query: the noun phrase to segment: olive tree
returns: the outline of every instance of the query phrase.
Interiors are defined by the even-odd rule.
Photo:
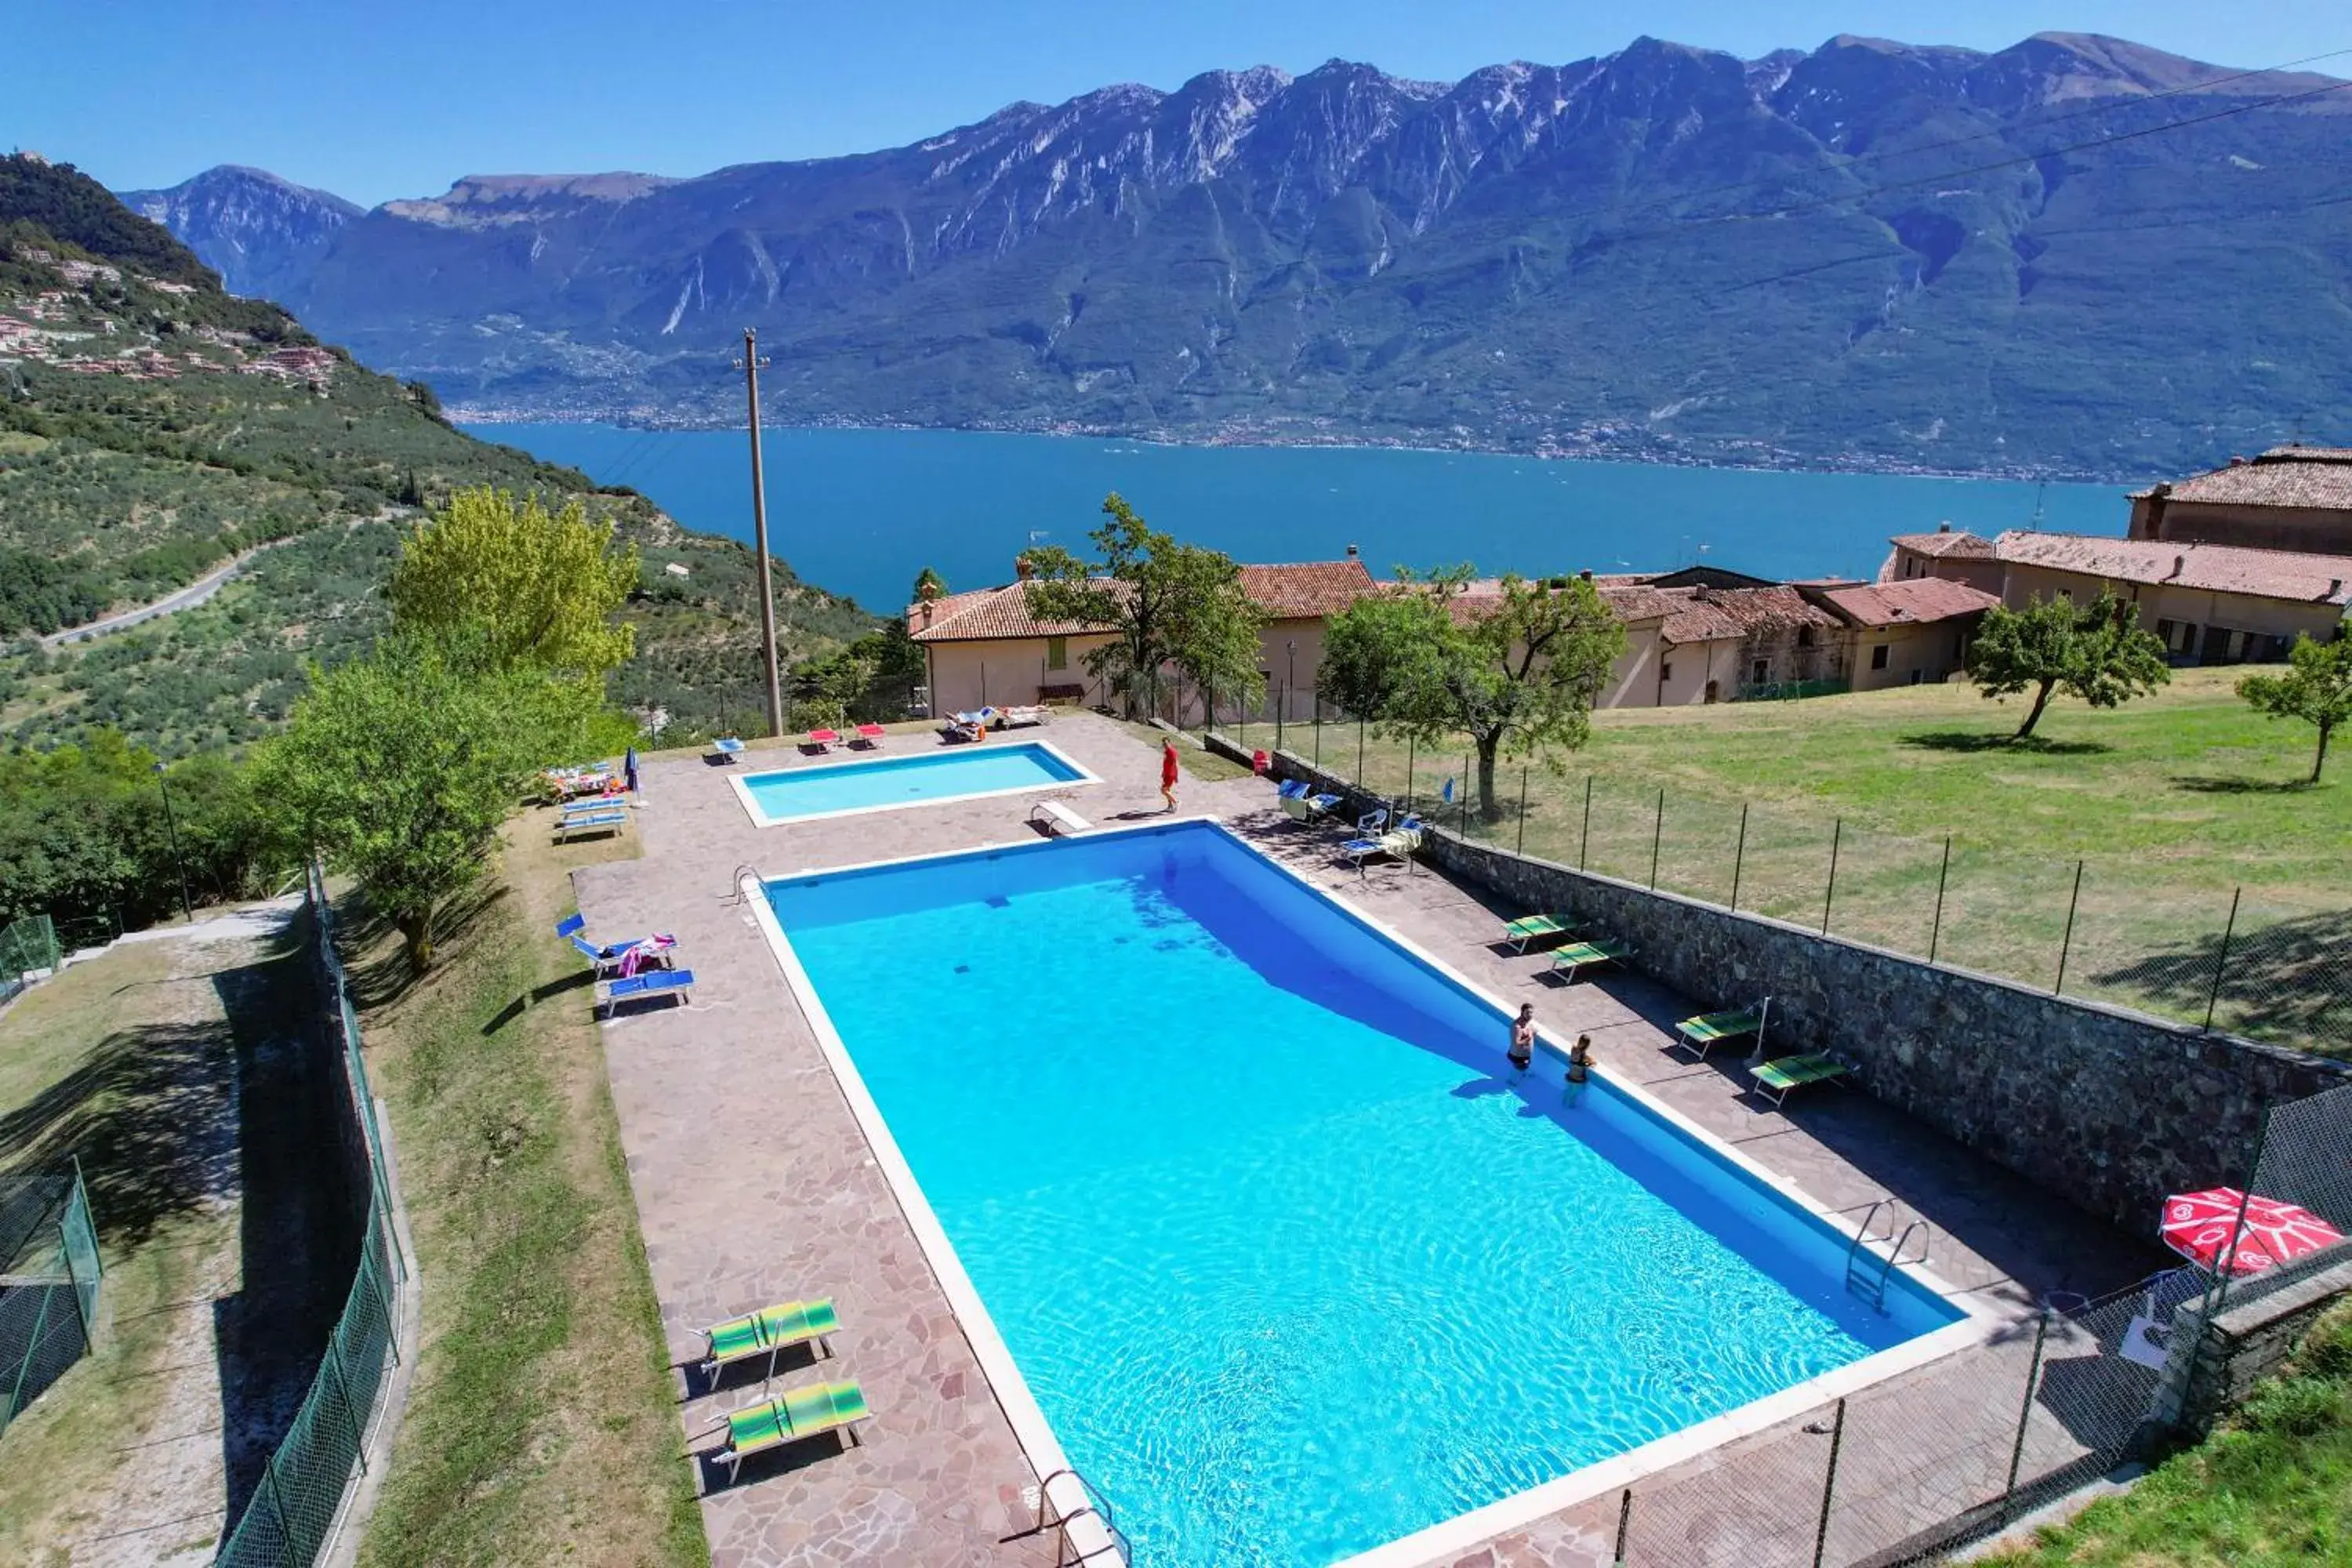
[[[2295,718],[2316,727],[2316,746],[2309,783],[2319,783],[2333,729],[2352,719],[2352,637],[2341,626],[2335,637],[2326,644],[2316,642],[2306,634],[2299,635],[2289,654],[2289,672],[2284,675],[2251,675],[2239,681],[2236,692],[2251,706],[2273,718]]]
[[[1498,758],[1528,756],[1557,771],[1561,752],[1581,746],[1590,735],[1590,714],[1626,643],[1622,625],[1587,579],[1573,577],[1559,587],[1507,575],[1488,593],[1470,594],[1469,568],[1459,567],[1415,578],[1405,573],[1389,592],[1366,596],[1330,622],[1325,637],[1319,687],[1322,697],[1373,721],[1384,733],[1434,747],[1465,734],[1475,750],[1480,815],[1490,825],[1504,815],[1495,784]]]
[[[2053,694],[2062,690],[2096,708],[2112,708],[2170,682],[2163,642],[2137,626],[2137,606],[2105,593],[2086,605],[2061,597],[2045,602],[2036,598],[2020,612],[1998,605],[1988,611],[1970,648],[1969,675],[1986,699],[2000,699],[2032,691],[2032,702],[2012,739],[2029,738]]]

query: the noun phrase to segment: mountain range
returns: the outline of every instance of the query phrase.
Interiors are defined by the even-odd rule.
[[[170,190],[124,194],[246,290],[289,304],[316,331],[475,415],[718,424],[740,405],[730,352],[760,329],[769,413],[787,422],[1089,431],[1188,440],[1373,441],[1694,461],[2130,477],[2352,422],[2352,91],[2324,75],[2226,70],[2113,38],[2049,33],[1993,53],[1851,37],[1749,60],[1644,37],[1615,54],[1565,65],[1499,64],[1452,83],[1411,81],[1338,60],[1296,79],[1272,68],[1205,73],[1171,92],[1118,85],[1052,107],[1024,102],[909,146],[850,157],[741,164],[688,180],[632,174],[466,176],[441,195],[369,209],[250,170],[219,167]]]

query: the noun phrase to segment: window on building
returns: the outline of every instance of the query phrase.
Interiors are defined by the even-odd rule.
[[[1751,682],[1756,685],[1763,685],[1769,682],[1770,667],[1767,658],[1759,658],[1753,661],[1751,672]]]
[[[1797,645],[1801,647],[1810,647],[1814,645],[1813,629],[1810,626],[1800,626],[1797,636]]]
[[[2176,647],[2176,623],[2169,619],[2160,618],[2156,623],[2155,631],[2159,640],[2168,652]]]
[[[1877,645],[1872,649],[1870,668],[1874,670],[1887,669],[1891,645]]]
[[[1067,669],[1068,640],[1066,637],[1049,637],[1046,640],[1045,668],[1052,670]]]
[[[1663,659],[1661,663],[1661,681],[1671,680],[1673,673],[1673,665],[1671,659]]]

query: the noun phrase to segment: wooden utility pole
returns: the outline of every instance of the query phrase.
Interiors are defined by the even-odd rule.
[[[747,328],[744,333],[745,352],[739,364],[747,375],[751,494],[769,735],[780,736],[784,732],[772,583],[772,569],[764,501],[758,382],[758,370],[763,363],[757,354],[755,329]]]

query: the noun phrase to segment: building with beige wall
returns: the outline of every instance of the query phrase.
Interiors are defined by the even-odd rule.
[[[1858,691],[1943,681],[1965,667],[1969,645],[1985,612],[2001,602],[1997,595],[1964,582],[1927,577],[1870,584],[1807,586],[1805,595],[1842,621],[1849,690]]]
[[[2013,530],[1983,543],[2001,568],[2000,600],[2011,610],[2061,596],[2085,602],[2105,592],[2137,605],[2139,625],[2161,638],[2175,665],[2273,661],[2283,658],[2299,633],[2325,641],[2335,636],[2351,601],[2352,557],[2156,539],[2130,539]],[[1939,577],[1953,570],[1945,563],[1971,557],[1936,557]]]
[[[1087,668],[1087,656],[1113,640],[1108,634],[1081,623],[1045,620],[1029,613],[1024,562],[1013,583],[919,601],[906,610],[909,637],[925,649],[931,714],[1053,701],[1109,706],[1112,694]],[[1260,672],[1266,683],[1266,698],[1252,709],[1252,716],[1269,715],[1286,700],[1293,720],[1312,714],[1326,623],[1375,586],[1359,558],[1343,561],[1241,566],[1242,587],[1267,618],[1260,632]],[[1187,719],[1199,718],[1201,695],[1171,679],[1171,700],[1181,700]],[[1220,700],[1220,712],[1232,716],[1231,701]]]
[[[2132,494],[2127,536],[2133,540],[2223,545],[2306,554],[2352,555],[2352,448],[2284,446],[2185,479],[2159,484]]]
[[[1955,531],[1947,521],[1936,532],[1894,536],[1890,541],[1893,550],[1880,570],[1877,579],[1883,583],[1922,579],[1939,579],[1964,583],[1991,595],[2000,595],[2003,570],[1990,541],[1965,531]]]

